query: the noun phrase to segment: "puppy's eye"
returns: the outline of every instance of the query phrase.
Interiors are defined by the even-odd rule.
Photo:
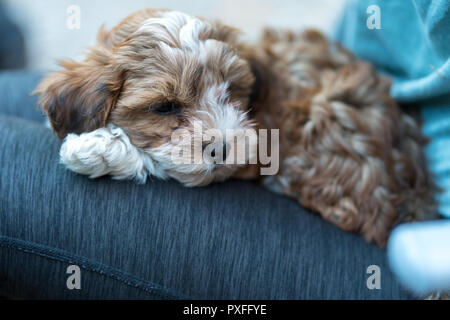
[[[175,114],[179,112],[181,108],[179,105],[174,102],[166,102],[157,106],[154,110],[155,113],[162,115],[168,115]]]

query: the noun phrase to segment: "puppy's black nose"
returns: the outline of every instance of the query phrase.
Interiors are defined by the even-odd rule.
[[[225,142],[222,146],[222,160],[225,162],[227,158],[227,154],[228,150],[227,145]],[[211,151],[210,155],[213,159],[214,158],[216,157],[216,153],[217,147],[214,147]],[[205,146],[203,146],[203,151],[205,148]]]

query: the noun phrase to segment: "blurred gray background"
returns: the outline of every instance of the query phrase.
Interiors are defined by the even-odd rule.
[[[164,8],[176,10],[210,18],[219,18],[224,22],[239,28],[244,32],[243,37],[249,41],[255,41],[264,26],[299,29],[306,27],[314,27],[326,32],[331,31],[345,3],[345,0],[197,0],[193,1],[171,0],[3,0],[6,9],[23,32],[26,51],[26,68],[38,70],[50,70],[56,68],[56,60],[66,58],[79,58],[85,48],[93,44],[95,40],[98,28],[103,24],[108,28],[112,27],[129,14],[145,7]],[[68,29],[67,20],[70,15],[67,11],[71,5],[77,5],[80,9],[80,29]]]

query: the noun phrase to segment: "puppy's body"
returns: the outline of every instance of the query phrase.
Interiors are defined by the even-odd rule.
[[[389,95],[390,83],[388,79],[378,74],[370,64],[358,60],[350,53],[339,46],[326,40],[320,33],[310,30],[302,33],[267,31],[263,38],[261,46],[249,48],[250,56],[255,62],[262,78],[260,91],[254,105],[257,122],[263,127],[280,128],[281,138],[281,169],[277,176],[264,178],[265,185],[275,191],[298,199],[301,204],[321,214],[323,218],[345,230],[361,232],[367,240],[384,246],[391,226],[401,221],[420,220],[434,218],[436,211],[432,195],[432,184],[428,176],[422,151],[426,141],[414,119],[401,111]]]
[[[198,164],[192,165],[177,165],[170,159],[170,152],[174,146],[170,136],[180,128],[191,134],[190,140],[198,143],[193,133],[193,120],[201,120],[205,129],[212,128],[220,130],[253,128],[280,129],[280,150],[281,166],[278,175],[263,178],[266,186],[275,191],[298,199],[301,204],[319,213],[327,220],[346,230],[362,233],[367,240],[383,245],[392,226],[401,219],[424,219],[433,213],[430,182],[427,177],[421,148],[425,142],[415,121],[401,112],[389,95],[389,81],[378,75],[369,64],[356,60],[350,53],[326,40],[320,33],[313,31],[299,33],[267,31],[259,45],[251,46],[237,42],[235,30],[218,22],[213,22],[176,12],[144,10],[129,17],[109,32],[100,29],[97,43],[83,62],[62,62],[64,69],[48,76],[37,89],[43,109],[47,112],[53,128],[60,138],[65,140],[61,153],[62,161],[74,171],[94,177],[107,174],[120,178],[137,178],[143,182],[149,174],[162,178],[172,177],[187,185],[204,185],[231,177],[259,178],[255,166]]]

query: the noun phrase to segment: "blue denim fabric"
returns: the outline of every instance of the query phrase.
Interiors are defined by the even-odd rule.
[[[25,44],[23,36],[21,31],[14,23],[10,18],[4,5],[2,0],[0,0],[0,28],[1,32],[0,37],[0,69],[17,69],[25,67],[26,63],[25,50]]]
[[[365,242],[360,236],[344,232],[322,220],[319,216],[306,210],[294,201],[271,193],[252,182],[231,181],[202,188],[186,188],[173,181],[150,181],[144,186],[128,181],[113,181],[107,177],[94,180],[70,172],[58,163],[59,140],[42,124],[43,118],[35,109],[36,98],[27,95],[39,79],[39,75],[20,73],[0,74],[0,190],[0,294],[20,298],[93,299],[171,299],[184,298],[207,299],[407,299],[412,297],[398,285],[387,265],[385,251]],[[66,268],[73,263],[81,268],[81,290],[68,290]],[[367,285],[367,268],[370,264],[381,267],[381,290],[368,290]]]

